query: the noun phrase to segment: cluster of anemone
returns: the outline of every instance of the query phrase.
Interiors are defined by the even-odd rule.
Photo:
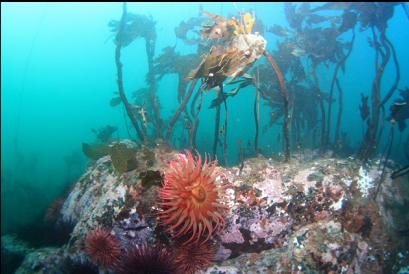
[[[206,157],[204,162],[199,154],[195,160],[193,156],[188,150],[185,154],[178,154],[176,159],[172,160],[169,165],[169,170],[165,173],[163,185],[159,191],[160,205],[162,209],[159,215],[161,225],[168,226],[166,231],[173,231],[172,237],[182,241],[184,245],[192,242],[201,243],[207,242],[210,238],[224,226],[224,220],[223,213],[226,207],[221,200],[222,193],[225,189],[225,185],[218,183],[216,179],[220,173],[217,168],[217,161],[211,162]]]

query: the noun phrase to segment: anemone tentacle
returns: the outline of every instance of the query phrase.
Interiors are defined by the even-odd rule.
[[[158,203],[162,210],[158,215],[160,219],[160,224],[168,226],[164,231],[173,231],[173,238],[187,238],[184,244],[192,242],[202,243],[207,241],[218,231],[224,226],[223,213],[228,207],[222,203],[221,194],[226,188],[226,183],[218,183],[216,179],[220,173],[217,167],[217,161],[211,162],[206,154],[203,160],[199,154],[195,159],[191,152],[186,151],[185,155],[180,154],[173,160],[169,164],[169,168],[164,177],[164,181],[162,187],[159,191],[159,197],[161,201]]]

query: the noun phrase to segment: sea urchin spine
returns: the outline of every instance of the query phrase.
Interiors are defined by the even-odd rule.
[[[172,274],[176,273],[177,268],[175,262],[174,257],[165,249],[161,248],[157,246],[149,246],[145,244],[140,246],[136,245],[131,246],[128,250],[125,256],[123,256],[116,270],[117,270],[119,274]]]
[[[192,242],[205,242],[209,240],[213,234],[224,226],[223,211],[226,207],[221,201],[221,193],[225,189],[225,185],[216,183],[216,177],[220,174],[216,168],[217,161],[209,162],[207,158],[203,161],[199,154],[195,160],[190,152],[187,150],[185,155],[179,154],[176,160],[171,160],[169,169],[165,174],[164,182],[162,187],[159,191],[159,196],[162,201],[159,204],[164,210],[158,214],[162,225],[169,225],[166,231],[174,231],[173,238],[184,238],[190,237],[183,243],[186,244]]]
[[[212,260],[215,258],[216,248],[208,242],[209,243],[196,244],[198,243],[192,243],[184,246],[179,249],[177,253],[176,260],[175,260],[178,266],[179,273],[189,274],[193,274],[202,269],[211,265]]]
[[[121,248],[119,240],[108,231],[102,228],[98,228],[89,233],[85,241],[85,251],[88,256],[97,264],[105,268],[111,267],[115,265],[119,260],[121,253]]]

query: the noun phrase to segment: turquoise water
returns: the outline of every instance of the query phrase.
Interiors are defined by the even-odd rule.
[[[110,101],[117,91],[114,36],[107,25],[112,19],[119,20],[122,12],[122,3],[1,3],[1,10],[1,130],[1,157],[2,211],[1,228],[2,234],[13,232],[41,223],[45,210],[54,199],[66,193],[68,187],[84,172],[88,160],[82,152],[82,142],[95,143],[95,134],[91,131],[111,124],[119,129],[112,136],[116,139],[130,138],[140,143],[122,106],[110,107]],[[267,27],[276,25],[288,26],[282,3],[177,3],[128,3],[128,11],[136,14],[151,15],[156,22],[157,35],[155,57],[159,56],[166,46],[176,46],[176,50],[182,54],[196,53],[196,47],[186,45],[175,36],[174,29],[180,22],[199,15],[200,6],[209,12],[226,16],[236,15],[238,11],[255,11],[257,20],[262,20]],[[338,76],[344,92],[343,113],[341,131],[347,132],[352,145],[356,152],[361,143],[365,126],[360,117],[359,108],[362,93],[369,96],[375,74],[374,63],[374,50],[368,46],[368,38],[371,34],[370,30],[360,31],[356,26],[356,40],[351,55],[346,62],[346,73]],[[228,161],[230,165],[239,163],[239,139],[246,150],[247,156],[253,155],[255,127],[253,109],[255,89],[250,85],[228,100]],[[409,20],[401,5],[396,5],[393,16],[388,22],[387,35],[395,48],[400,67],[400,79],[398,87],[402,89],[409,86]],[[137,88],[148,87],[145,81],[148,65],[144,39],[139,38],[122,50],[125,90],[129,97]],[[196,141],[198,152],[211,154],[213,143],[215,109],[207,109],[217,93],[211,91],[205,94]],[[165,122],[165,127],[179,105],[177,98],[177,78],[175,74],[167,74],[157,82],[157,94],[160,104],[160,113]],[[260,151],[267,156],[275,156],[282,152],[282,140],[277,137],[281,132],[281,124],[277,123],[263,133],[260,129]],[[391,158],[404,165],[408,162],[401,150],[409,132],[407,128],[401,132],[396,131]],[[317,70],[321,91],[329,91],[334,64],[328,66],[320,65]],[[381,80],[383,96],[395,80],[395,69],[390,61]],[[270,32],[264,32],[268,51],[277,49],[276,41],[283,40]],[[271,109],[261,100],[260,128],[268,123]],[[181,127],[177,126],[170,142],[178,148],[188,148],[179,143],[177,138],[182,137]],[[388,120],[377,152],[383,152],[388,140],[389,124]],[[390,105],[400,95],[398,90],[386,106],[386,116]],[[303,60],[307,75],[312,77],[307,58]],[[74,163],[69,167],[64,159],[73,154]],[[347,32],[340,37],[343,41],[351,40],[351,33]],[[222,149],[218,148],[218,159],[223,158]],[[334,103],[334,122],[338,108]],[[318,148],[319,139],[310,148]],[[220,123],[224,123],[224,111],[222,106],[222,117]],[[130,127],[130,137],[128,133],[126,126]],[[297,151],[293,143],[292,152]],[[326,14],[339,14],[331,11]],[[263,56],[259,62],[266,61]]]

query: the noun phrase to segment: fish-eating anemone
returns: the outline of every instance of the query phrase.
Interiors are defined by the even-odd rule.
[[[210,162],[206,158],[204,162],[199,154],[195,160],[190,152],[187,150],[185,155],[181,154],[177,155],[177,159],[171,161],[169,169],[165,174],[164,182],[162,187],[159,191],[159,196],[162,201],[158,204],[164,209],[159,214],[161,224],[169,226],[166,231],[174,231],[173,237],[179,239],[183,239],[184,244],[192,242],[205,242],[209,240],[215,232],[219,231],[224,225],[223,211],[226,207],[221,201],[221,194],[226,185],[217,183],[216,178],[219,173],[216,167],[218,161]]]

